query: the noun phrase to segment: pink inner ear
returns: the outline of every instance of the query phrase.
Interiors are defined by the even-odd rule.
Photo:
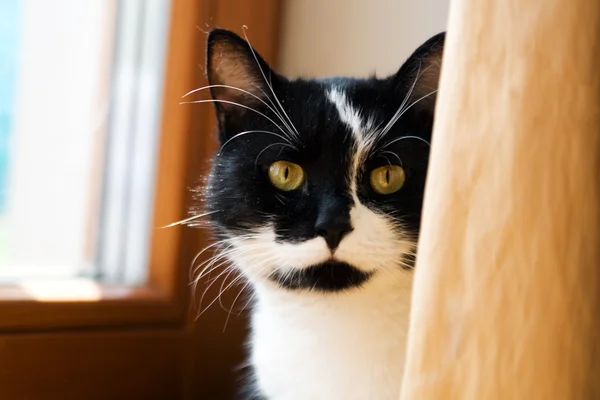
[[[264,93],[260,90],[262,77],[257,74],[254,68],[259,68],[255,65],[249,63],[257,63],[252,59],[247,59],[243,49],[236,46],[231,46],[227,43],[221,44],[214,44],[210,65],[209,78],[211,85],[224,85],[239,89],[239,90],[221,87],[217,87],[212,90],[213,94],[216,99],[236,102],[242,102],[246,104],[258,101],[253,95],[260,98],[264,97]]]
[[[419,97],[428,96],[422,100],[424,101],[435,100],[436,97],[434,92],[438,89],[440,73],[441,70],[443,51],[442,45],[437,48],[431,49],[429,53],[423,58],[421,60],[421,66],[417,73],[415,70],[415,75],[413,79],[417,79],[414,89],[414,96]]]
[[[438,54],[434,54],[427,58],[421,70],[415,89],[416,95],[424,96],[438,88],[439,77],[441,68],[441,52]]]

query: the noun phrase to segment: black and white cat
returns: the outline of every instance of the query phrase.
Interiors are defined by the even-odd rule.
[[[213,30],[208,37],[207,72],[217,116],[221,147],[215,158],[205,193],[209,218],[220,242],[221,256],[230,259],[251,283],[255,296],[252,314],[251,354],[249,363],[254,372],[248,398],[275,400],[390,400],[398,398],[402,376],[411,292],[412,270],[418,236],[444,33],[438,34],[419,47],[395,74],[384,79],[370,78],[287,79],[273,71],[245,40],[227,30]]]

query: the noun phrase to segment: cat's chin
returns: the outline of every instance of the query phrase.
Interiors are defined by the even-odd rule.
[[[365,272],[347,263],[333,259],[302,269],[295,269],[290,271],[280,272],[276,272],[270,275],[270,279],[279,285],[281,288],[289,290],[306,290],[326,292],[338,292],[360,287],[363,285],[374,275],[375,271]]]

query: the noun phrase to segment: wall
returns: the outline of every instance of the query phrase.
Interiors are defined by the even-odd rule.
[[[288,0],[284,6],[279,69],[282,73],[294,76],[313,76],[346,75],[365,76],[375,72],[379,75],[395,72],[406,58],[424,41],[438,32],[445,30],[449,4],[448,0]]]

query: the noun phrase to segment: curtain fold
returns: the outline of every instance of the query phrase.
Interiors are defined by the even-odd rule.
[[[600,3],[596,0],[457,0],[452,2],[437,108],[418,259],[416,269],[406,369],[400,399],[600,399],[600,298],[600,162]]]

